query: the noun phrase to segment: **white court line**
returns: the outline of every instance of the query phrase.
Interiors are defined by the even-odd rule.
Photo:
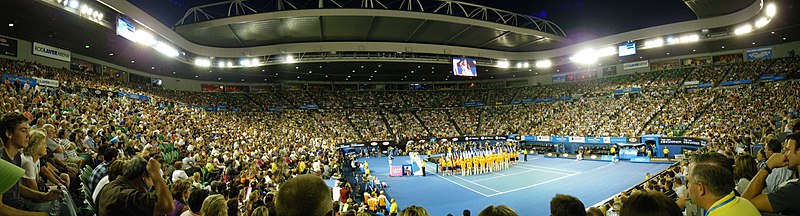
[[[545,169],[557,171],[562,171],[572,173],[580,173],[580,171],[569,170],[556,168],[546,167],[533,165],[521,164],[519,165],[522,166],[534,168]]]
[[[472,180],[475,182],[488,180],[493,179],[499,178],[507,176],[511,176],[521,174],[532,172],[538,170],[532,169],[527,169],[529,170],[510,174],[503,176],[498,176],[490,177],[476,180]]]
[[[486,194],[479,192],[469,187],[467,187],[461,184],[446,178],[440,175],[436,174],[431,174],[457,185],[461,187],[476,193],[481,195],[485,197],[489,197]]]
[[[539,169],[535,168],[530,168],[520,167],[521,169],[532,170],[541,171],[551,173],[563,175],[568,175],[578,173],[580,172],[572,172],[568,173],[552,171],[552,170]]]
[[[581,173],[572,173],[574,174],[567,175],[557,178],[542,182],[532,185],[507,191],[497,193],[486,196],[488,197],[492,197],[494,196],[503,194],[517,191],[522,190],[533,187],[548,183],[562,179],[570,177]]]
[[[453,176],[453,177],[463,180],[467,182],[484,188],[492,191],[500,193],[498,192],[501,192],[497,190],[474,182],[460,177],[458,176]]]

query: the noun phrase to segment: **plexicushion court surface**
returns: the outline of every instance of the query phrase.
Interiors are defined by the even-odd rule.
[[[459,216],[464,209],[469,209],[475,215],[488,205],[508,205],[522,215],[549,215],[549,200],[558,193],[572,195],[578,198],[588,207],[602,201],[643,181],[646,173],[655,174],[667,168],[670,164],[634,163],[623,161],[615,164],[603,161],[579,161],[567,159],[546,158],[538,156],[529,156],[527,162],[521,162],[507,169],[492,173],[472,176],[443,176],[435,173],[436,165],[431,163],[426,166],[427,176],[389,177],[388,157],[374,158],[359,158],[359,161],[368,161],[373,174],[390,186],[385,189],[390,198],[396,199],[400,209],[413,205],[424,206],[432,215],[443,216],[449,213]],[[411,164],[408,157],[395,157],[393,165]],[[414,164],[414,171],[419,168]]]

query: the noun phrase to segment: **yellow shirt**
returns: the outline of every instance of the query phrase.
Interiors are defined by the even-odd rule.
[[[740,197],[735,197],[733,191],[731,193],[719,200],[714,203],[709,209],[708,216],[724,216],[728,215],[745,216],[760,216],[761,214],[753,204],[749,201]]]
[[[398,211],[398,207],[396,203],[397,202],[393,202],[392,204],[391,202],[390,211],[389,210],[390,214],[397,213]]]

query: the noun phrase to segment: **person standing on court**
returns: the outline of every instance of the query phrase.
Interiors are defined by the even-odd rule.
[[[526,149],[524,149],[523,152],[524,161],[528,161],[527,158],[528,154],[528,150]]]
[[[423,161],[421,164],[422,175],[423,177],[426,176],[426,171],[425,173],[426,166],[426,162]]]
[[[663,151],[664,155],[665,158],[669,158],[669,151],[667,147],[664,147]]]

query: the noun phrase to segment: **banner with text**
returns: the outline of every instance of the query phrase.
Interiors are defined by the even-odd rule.
[[[772,49],[773,47],[769,46],[771,47],[767,47],[748,49],[746,51],[746,57],[748,61],[763,59],[771,58],[773,54]]]
[[[649,61],[647,60],[643,61],[641,61],[626,63],[623,64],[623,68],[624,70],[628,70],[632,69],[649,67]]]
[[[659,144],[662,145],[689,145],[700,146],[704,146],[706,145],[708,141],[704,139],[697,138],[683,137],[659,137]]]
[[[54,47],[47,45],[34,42],[32,51],[34,55],[37,55],[50,58],[67,62],[71,62],[71,55],[70,51],[65,50]]]
[[[18,49],[18,44],[17,40],[12,39],[4,37],[0,37],[0,55],[6,55],[10,56],[17,57]]]
[[[59,86],[59,82],[55,80],[48,79],[36,77],[32,77],[37,81],[37,85],[47,86],[49,87],[58,88]]]

